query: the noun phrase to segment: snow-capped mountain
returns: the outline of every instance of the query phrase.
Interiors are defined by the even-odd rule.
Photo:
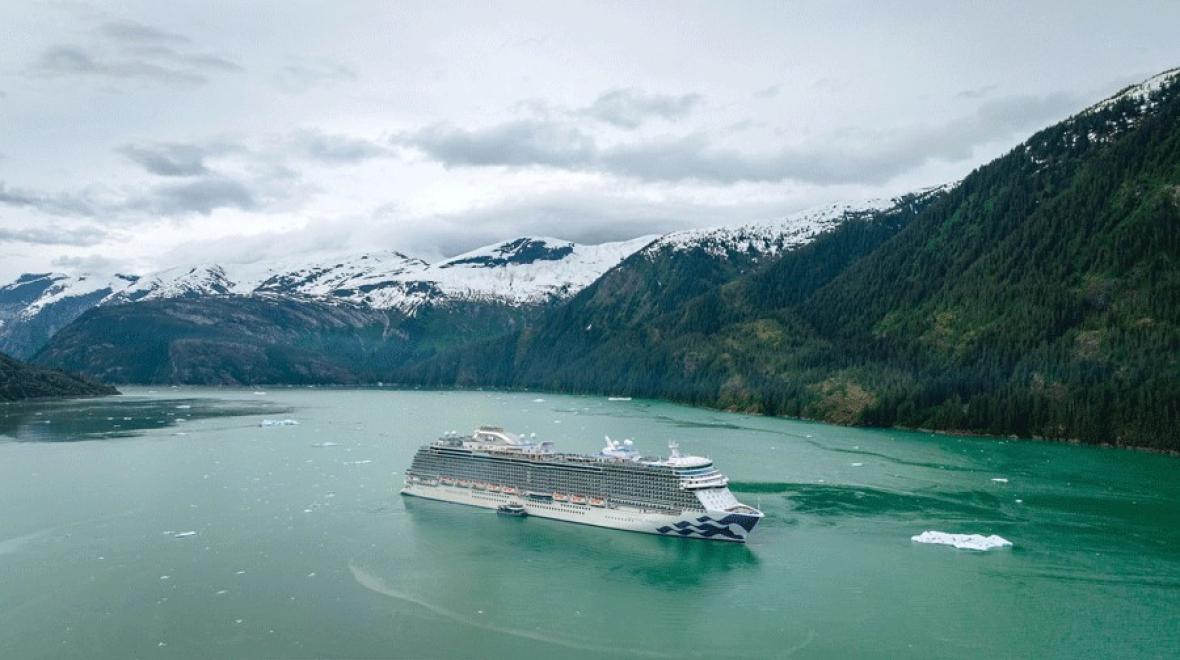
[[[0,289],[0,351],[30,357],[59,330],[91,307],[144,301],[233,295],[304,299],[349,304],[416,315],[422,308],[456,302],[489,303],[516,306],[540,306],[572,297],[633,254],[640,253],[652,258],[661,253],[699,249],[712,258],[727,259],[740,255],[748,264],[806,243],[850,217],[891,208],[898,200],[822,206],[776,222],[680,231],[662,236],[645,236],[625,241],[586,245],[549,237],[523,237],[483,247],[433,264],[391,249],[318,261],[254,264],[206,264],[176,267],[145,275],[117,274],[68,275],[57,273],[27,274]]]
[[[91,307],[152,300],[232,295],[308,298],[332,302],[344,302],[413,314],[423,306],[458,301],[524,305],[542,305],[574,295],[613,266],[654,240],[655,236],[597,245],[583,245],[552,238],[524,237],[474,250],[434,264],[394,251],[375,252],[312,263],[228,265],[208,264],[172,268],[146,275],[108,274],[69,275],[58,273],[26,274],[0,289],[0,351],[28,357],[55,332]]]
[[[899,197],[891,199],[875,199],[857,203],[838,203],[819,206],[795,213],[778,222],[686,230],[667,234],[650,243],[641,253],[650,258],[667,251],[675,252],[699,249],[714,257],[725,258],[740,255],[756,261],[806,244],[849,219],[891,210],[906,202],[906,198]],[[911,200],[947,191],[956,186],[958,181],[921,190],[910,196]]]
[[[1152,115],[1166,102],[1180,93],[1180,85],[1173,84],[1180,80],[1180,68],[1174,68],[1151,77],[1140,83],[1129,86],[1057,124],[1038,132],[1021,145],[1026,156],[1038,167],[1045,165],[1055,158],[1078,156],[1080,150],[1093,145],[1111,142],[1121,135],[1133,129],[1145,118]]]

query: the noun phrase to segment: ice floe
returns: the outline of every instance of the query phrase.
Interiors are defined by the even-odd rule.
[[[259,424],[260,427],[289,426],[299,425],[299,421],[292,419],[284,419],[278,420],[264,419]]]
[[[1014,545],[1009,541],[997,535],[984,536],[979,534],[955,534],[929,530],[910,538],[912,541],[920,543],[949,545],[959,549],[965,549],[985,551],[997,548],[1010,547]]]

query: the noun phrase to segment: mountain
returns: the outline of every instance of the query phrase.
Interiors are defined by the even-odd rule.
[[[696,259],[700,245],[675,258],[649,258],[652,248],[633,256],[565,304],[513,336],[455,350],[407,370],[402,379],[413,382],[541,388],[670,398],[705,405],[837,422],[1072,439],[1180,450],[1180,207],[1180,71],[1173,70],[1127,89],[1030,138],[1005,155],[977,169],[956,186],[901,201],[895,209],[847,221],[774,259],[727,269]]]
[[[796,253],[804,255],[814,271],[783,274],[795,284],[795,292],[817,287],[840,272],[843,266],[889,239],[925,208],[945,195],[952,186],[943,186],[892,199],[849,205],[832,205],[794,215],[779,223],[679,232],[662,237],[611,270],[564,305],[554,309],[518,333],[445,352],[436,359],[408,367],[399,377],[403,381],[436,385],[486,385],[617,393],[670,398],[713,406],[718,403],[714,384],[701,391],[698,366],[681,364],[695,359],[666,351],[677,344],[667,334],[691,334],[703,347],[724,316],[719,316],[736,282],[797,261]]]
[[[20,362],[0,353],[0,401],[9,401],[36,398],[108,395],[119,394],[114,388],[103,385],[56,370],[43,369]]]
[[[542,306],[570,297],[633,252],[646,246],[654,237],[594,245],[583,245],[551,238],[524,237],[482,248],[433,264],[392,251],[347,256],[325,262],[236,265],[205,264],[172,268],[142,276],[122,274],[68,276],[56,273],[26,274],[0,289],[0,350],[28,359],[57,332],[92,307],[173,299],[187,299],[228,295],[309,299],[323,302],[356,304],[379,310],[394,310],[412,315],[422,309],[461,303],[484,303],[494,306]]]
[[[641,253],[643,262],[689,264],[698,271],[713,270],[717,280],[732,278],[785,249],[806,242],[860,211],[834,205],[768,225],[702,230],[589,246],[548,238],[520,238],[472,251],[432,265],[393,251],[310,264],[274,264],[259,268],[190,267],[139,278],[107,296],[54,337],[33,357],[36,362],[85,373],[108,382],[233,384],[280,383],[353,383],[382,381],[452,350],[516,333],[621,263]],[[684,290],[707,285],[708,277],[665,275]],[[675,298],[662,294],[652,299],[671,305]]]

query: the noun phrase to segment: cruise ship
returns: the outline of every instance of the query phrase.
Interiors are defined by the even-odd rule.
[[[763,516],[763,512],[739,502],[728,488],[728,479],[706,458],[680,454],[676,443],[669,443],[670,455],[666,458],[642,457],[629,440],[619,442],[606,437],[606,446],[597,454],[587,455],[556,452],[551,442],[541,442],[496,427],[480,426],[468,437],[451,432],[418,450],[406,475],[401,494],[495,509],[508,505],[526,515],[630,531],[689,538],[744,542]]]

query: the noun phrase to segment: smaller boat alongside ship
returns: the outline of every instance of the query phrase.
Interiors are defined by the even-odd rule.
[[[497,513],[501,515],[516,517],[522,517],[527,516],[527,511],[523,505],[516,503],[510,503],[508,504],[504,504],[497,507]]]

